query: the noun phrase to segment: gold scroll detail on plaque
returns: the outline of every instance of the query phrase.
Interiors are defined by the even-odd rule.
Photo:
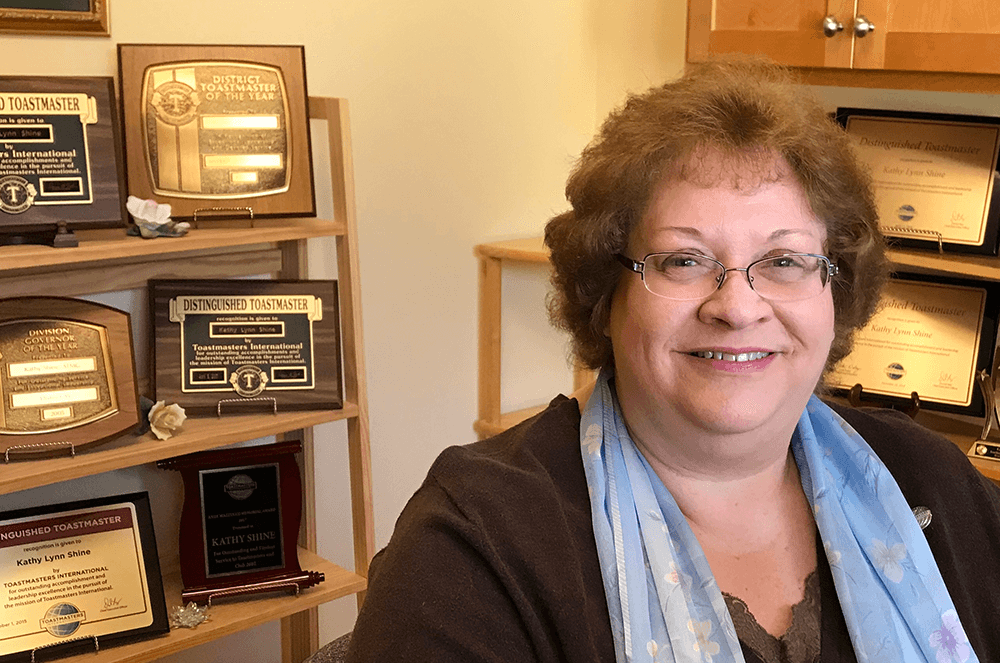
[[[280,68],[254,63],[212,61],[175,63],[147,67],[143,79],[142,116],[146,162],[155,194],[196,199],[241,199],[287,192],[291,178],[292,142],[289,127],[289,109],[284,79]]]
[[[70,429],[111,415],[119,411],[110,356],[107,330],[99,326],[63,320],[42,319],[22,320],[0,322],[0,433],[32,435]]]

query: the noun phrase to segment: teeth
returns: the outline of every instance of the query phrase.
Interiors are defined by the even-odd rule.
[[[736,354],[726,353],[719,351],[700,351],[692,353],[695,356],[707,359],[716,359],[733,362],[746,362],[761,359],[768,356],[773,353],[767,352],[752,352]]]

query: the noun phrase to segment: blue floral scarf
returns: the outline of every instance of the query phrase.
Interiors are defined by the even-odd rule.
[[[813,395],[790,442],[805,493],[812,506],[858,662],[978,663],[921,529],[892,476],[862,437],[846,422]],[[591,495],[594,528],[619,663],[642,661],[660,663],[744,662],[742,651],[724,599],[698,542],[674,500],[628,435],[615,394],[609,384],[610,372],[603,371],[583,412],[581,424],[582,454]]]

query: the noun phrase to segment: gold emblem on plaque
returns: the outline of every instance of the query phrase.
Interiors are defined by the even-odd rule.
[[[69,429],[107,417],[119,411],[110,357],[107,330],[100,326],[71,321],[46,319],[28,320],[24,319],[0,323],[0,434],[39,434]]]
[[[197,199],[239,199],[282,193],[288,190],[291,176],[292,144],[289,128],[289,110],[284,78],[280,68],[256,63],[214,61],[210,62],[178,62],[147,67],[143,79],[142,116],[146,162],[155,194]]]

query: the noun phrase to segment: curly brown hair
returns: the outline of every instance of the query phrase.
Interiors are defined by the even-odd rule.
[[[823,110],[807,90],[795,83],[788,71],[768,61],[753,58],[725,59],[690,65],[682,78],[633,97],[606,119],[598,135],[582,153],[567,182],[566,194],[572,209],[551,219],[545,228],[545,242],[551,251],[554,290],[548,301],[552,323],[570,333],[577,362],[594,370],[613,362],[611,340],[606,334],[612,297],[624,270],[614,255],[625,252],[632,230],[644,215],[652,195],[667,177],[702,178],[691,158],[707,149],[721,154],[741,172],[771,169],[776,156],[782,158],[803,190],[814,214],[825,223],[828,236],[827,253],[840,269],[831,284],[835,309],[835,337],[826,365],[828,369],[849,353],[854,331],[866,323],[874,311],[888,273],[884,239],[879,230],[870,174],[857,158],[848,135]]]

